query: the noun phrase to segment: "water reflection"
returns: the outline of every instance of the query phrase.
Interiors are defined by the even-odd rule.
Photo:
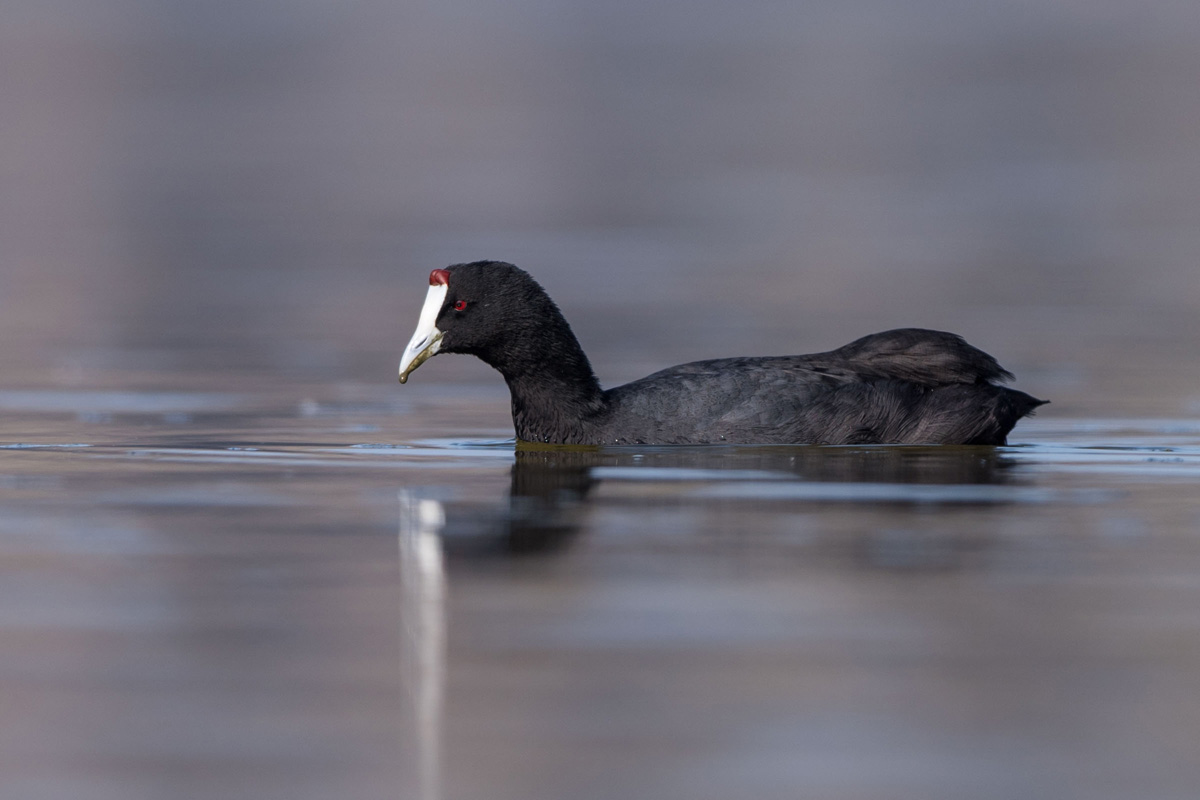
[[[506,508],[482,510],[468,503],[451,504],[446,549],[453,558],[544,555],[567,549],[585,525],[598,487],[627,487],[606,492],[607,499],[635,507],[645,498],[637,491],[643,486],[669,484],[665,492],[655,491],[656,503],[668,499],[677,506],[745,501],[752,503],[789,500],[805,503],[895,503],[903,505],[986,504],[1035,501],[1038,489],[1013,485],[1013,470],[1017,462],[995,447],[828,447],[804,446],[709,447],[579,450],[517,450],[511,472],[511,487]],[[761,512],[744,517],[749,528],[768,514]]]
[[[401,678],[407,688],[416,725],[410,740],[415,762],[416,786],[419,800],[436,800],[441,797],[441,749],[444,707],[445,657],[446,646],[445,579],[440,531],[446,520],[442,506],[436,500],[420,498],[403,489],[400,493],[399,555],[401,598]]]
[[[518,480],[520,473],[527,471],[531,478],[562,470],[604,470],[599,474],[618,475],[615,469],[660,470],[696,470],[709,480],[722,480],[752,471],[806,481],[831,482],[926,484],[970,484],[1001,483],[1014,462],[999,449],[990,447],[918,446],[877,446],[847,447],[811,446],[702,446],[698,447],[677,447],[602,449],[591,451],[553,451],[517,450],[514,471],[514,494],[531,483],[530,479]]]

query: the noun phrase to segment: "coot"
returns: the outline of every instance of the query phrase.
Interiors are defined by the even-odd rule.
[[[431,356],[444,352],[473,354],[500,372],[509,386],[516,436],[526,442],[588,445],[750,443],[795,444],[806,443],[843,444],[896,443],[1001,445],[1017,421],[1045,402],[995,383],[1013,378],[995,359],[951,333],[919,329],[900,329],[869,335],[830,352],[807,355],[727,358],[677,365],[616,388],[602,390],[580,345],[555,303],[530,275],[510,263],[483,261],[433,269],[417,328],[400,361],[400,383]]]

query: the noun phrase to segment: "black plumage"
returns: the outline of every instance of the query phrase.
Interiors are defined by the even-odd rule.
[[[504,262],[473,262],[435,271],[430,283],[445,285],[445,296],[436,314],[437,351],[474,354],[503,374],[511,392],[513,421],[518,439],[530,442],[595,445],[612,444],[805,443],[840,444],[899,443],[1003,445],[1015,423],[1045,402],[996,383],[1013,378],[990,356],[951,333],[919,329],[900,329],[866,336],[833,351],[808,355],[727,358],[682,364],[612,389],[603,390],[569,325],[545,291],[525,271]],[[404,370],[404,376],[422,362],[422,356]]]

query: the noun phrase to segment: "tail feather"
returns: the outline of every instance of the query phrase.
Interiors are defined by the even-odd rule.
[[[923,329],[908,328],[887,331],[863,337],[831,353],[848,361],[856,372],[881,378],[908,381],[926,386],[1004,382],[1012,379],[1013,375],[1001,367],[994,357],[972,346],[957,334]]]
[[[960,384],[935,388],[927,394],[922,405],[911,417],[912,426],[904,438],[911,442],[980,445],[1005,445],[1008,435],[1020,419],[1028,415],[1045,402],[1017,390],[986,384],[965,385]]]

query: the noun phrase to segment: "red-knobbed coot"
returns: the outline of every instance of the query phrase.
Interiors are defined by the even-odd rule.
[[[897,443],[1001,445],[1017,421],[1045,402],[994,383],[1013,378],[994,359],[953,334],[921,329],[900,329],[869,335],[833,351],[809,355],[726,358],[674,366],[630,383],[603,391],[574,334],[554,302],[530,275],[509,263],[486,261],[451,266],[431,272],[429,291],[414,334],[400,362],[400,382],[432,355],[448,352],[473,354],[502,373],[510,389],[514,427],[519,440],[542,443],[594,445],[629,444],[800,443],[848,444]]]

